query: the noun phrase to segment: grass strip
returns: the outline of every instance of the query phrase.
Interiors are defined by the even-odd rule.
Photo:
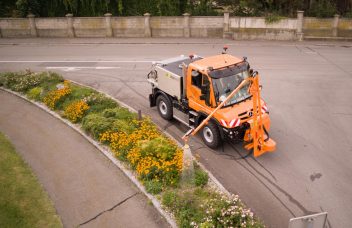
[[[52,227],[54,228],[63,226],[48,196],[28,166],[16,152],[13,146],[5,136],[4,134],[0,133],[0,227]]]

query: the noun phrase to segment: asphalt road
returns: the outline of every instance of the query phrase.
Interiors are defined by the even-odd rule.
[[[200,138],[196,137],[191,140],[192,152],[199,154],[201,161],[230,192],[238,193],[244,202],[270,227],[287,227],[290,218],[323,211],[328,211],[328,227],[350,227],[352,220],[352,168],[351,164],[352,158],[352,47],[351,43],[291,42],[254,42],[219,40],[140,40],[136,39],[126,40],[9,40],[1,39],[0,44],[0,71],[25,69],[58,71],[70,79],[89,85],[106,92],[146,114],[150,115],[157,124],[181,141],[180,137],[186,132],[187,128],[175,121],[167,122],[159,117],[155,108],[148,108],[148,96],[151,88],[146,81],[146,75],[149,71],[152,61],[172,57],[182,54],[194,53],[204,56],[219,54],[224,43],[229,44],[229,53],[238,56],[247,56],[252,68],[259,71],[263,88],[262,95],[268,105],[272,122],[271,136],[277,143],[277,151],[257,158],[251,156],[243,158],[247,153],[241,146],[228,144],[215,151],[205,147]]]

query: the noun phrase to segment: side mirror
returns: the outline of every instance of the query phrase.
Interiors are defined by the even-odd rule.
[[[258,72],[257,71],[253,71],[255,72],[252,72],[251,77],[253,77],[253,78],[257,76]]]

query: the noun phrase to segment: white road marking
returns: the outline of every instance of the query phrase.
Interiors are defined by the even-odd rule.
[[[77,71],[83,69],[94,69],[98,70],[113,69],[118,69],[122,67],[108,67],[102,66],[92,67],[88,67],[72,66],[67,66],[51,67],[50,66],[45,68],[49,70],[52,69],[56,69],[64,71]]]
[[[151,60],[0,60],[0,63],[148,63],[157,62],[159,61]]]

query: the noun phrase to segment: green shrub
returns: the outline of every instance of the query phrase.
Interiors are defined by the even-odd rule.
[[[29,86],[34,84],[34,86],[39,84],[40,82],[41,81],[37,81],[35,77],[31,76],[31,73],[33,72],[27,71],[26,72],[12,73],[4,73],[2,83],[5,87],[10,89],[14,91],[21,92],[25,91]]]
[[[144,184],[147,192],[156,195],[154,194],[159,194],[162,190],[163,185],[159,181],[153,180],[149,180],[151,181],[146,181]]]
[[[106,109],[111,109],[115,108],[119,106],[116,101],[112,100],[114,99],[109,98],[102,94],[98,93],[94,93],[85,98],[85,100],[90,107],[90,112],[101,112],[105,110]]]
[[[158,137],[143,144],[141,149],[141,153],[146,156],[156,156],[161,158],[164,160],[168,160],[172,159],[177,149],[177,146],[175,145],[170,144],[168,140],[163,137]]]
[[[79,86],[73,84],[72,86],[71,84],[71,90],[72,90],[70,95],[68,96],[74,100],[79,99],[79,100],[89,96],[90,95],[94,93],[96,93],[93,89],[85,87]]]
[[[99,114],[95,113],[90,113],[92,114],[89,114],[82,119],[82,128],[88,133],[92,135],[95,139],[99,139],[100,134],[109,130],[110,130],[113,120],[105,117]]]
[[[195,194],[193,189],[186,190],[175,192],[169,192],[164,194],[162,201],[166,207],[174,213],[179,227],[192,227],[191,224],[192,222],[201,223],[202,219],[206,216],[205,211],[201,206],[202,202],[200,198]]]
[[[248,209],[246,209],[242,203],[237,195],[232,195],[231,197],[227,197],[223,196],[207,201],[204,206],[207,210],[206,217],[203,218],[201,223],[193,224],[199,227],[238,227],[259,228],[263,228],[264,226],[255,220],[253,213]]]
[[[337,14],[337,11],[335,3],[330,0],[320,0],[318,1],[314,1],[314,3],[313,3],[310,11],[309,12],[310,16],[313,16],[321,18],[333,17],[336,12]]]
[[[40,86],[41,87],[43,88],[43,92],[46,94],[49,91],[56,89],[56,85],[63,82],[64,81],[63,77],[58,74],[54,72],[41,72],[42,78]]]
[[[94,136],[94,138],[99,139],[100,134],[106,132],[110,130],[114,132],[120,131],[129,134],[136,130],[139,126],[134,122],[129,121],[131,120],[118,119],[121,117],[125,118],[128,115],[115,115],[120,108],[116,108],[112,109],[107,109],[101,113],[91,112],[86,116],[82,120],[82,128],[88,133]]]
[[[284,18],[282,17],[281,16],[274,13],[270,13],[272,14],[268,14],[265,18],[265,23],[270,24],[276,23],[280,21],[280,20]]]
[[[238,227],[257,228],[261,228],[264,226],[256,221],[252,212],[248,209],[246,209],[239,199],[237,195],[234,195],[230,197],[216,193],[213,191],[206,188],[201,188],[197,187],[192,189],[176,189],[165,192],[162,196],[162,205],[164,206],[174,214],[179,227]],[[244,221],[247,225],[243,225]]]
[[[206,185],[207,185],[208,181],[209,178],[207,173],[204,171],[200,169],[196,170],[195,171],[195,179],[194,181],[196,186],[203,187]]]
[[[344,17],[348,18],[352,18],[352,11],[348,11],[350,12],[345,13]]]
[[[137,117],[135,113],[130,112],[127,108],[119,107],[118,108],[108,109],[104,110],[102,115],[108,118],[115,118],[117,119],[130,121],[137,118],[135,117]]]
[[[34,74],[29,74],[18,77],[17,83],[14,85],[13,86],[13,90],[20,92],[25,92],[34,87],[39,85],[41,83],[41,79],[40,75],[35,74],[33,73]]]
[[[50,73],[46,72],[36,73],[29,71],[31,70],[27,70],[23,72],[13,73],[6,73],[2,74],[0,81],[1,81],[0,84],[12,90],[19,92],[26,92],[31,89],[38,86],[43,87],[41,84],[45,82],[46,83],[53,81],[58,82],[60,79],[62,82],[63,78],[55,74]]]
[[[4,88],[8,88],[11,89],[12,85],[16,83],[16,75],[18,74],[10,72],[5,72],[7,73],[1,73],[0,78],[0,85],[6,87]]]
[[[202,208],[202,203],[212,199],[216,196],[207,190],[198,188],[194,189],[178,189],[166,191],[162,196],[162,205],[166,207],[175,214],[180,227],[190,227],[190,223],[193,221],[201,222],[203,217],[205,217],[205,211],[203,207]],[[179,224],[183,224],[182,226]]]
[[[260,10],[259,9],[261,5],[262,4],[258,1],[254,0],[240,0],[239,2],[232,5],[231,8],[235,16],[256,16],[258,15]]]
[[[116,132],[119,131],[126,132],[124,133],[130,134],[138,128],[138,126],[132,122],[126,120],[122,120],[118,119],[114,121],[111,127],[111,130]],[[111,119],[115,119],[117,118],[113,118]]]
[[[165,192],[162,196],[162,204],[168,208],[172,211],[173,211],[178,208],[175,206],[177,206],[176,202],[177,198],[177,195],[175,191],[169,191]]]
[[[64,81],[64,78],[60,75],[54,72],[41,72],[37,74],[39,75],[37,76],[41,77],[41,82],[44,86],[45,84],[46,83],[51,83],[56,84],[60,83]]]
[[[43,90],[41,87],[37,87],[30,89],[27,93],[27,97],[30,99],[37,101],[39,101],[41,99],[41,95]]]
[[[95,91],[89,88],[84,87],[70,84],[71,93],[63,99],[58,102],[56,106],[57,106],[57,108],[62,110],[64,109],[70,104],[75,101],[84,100],[85,97],[87,97],[92,94],[96,92]]]

